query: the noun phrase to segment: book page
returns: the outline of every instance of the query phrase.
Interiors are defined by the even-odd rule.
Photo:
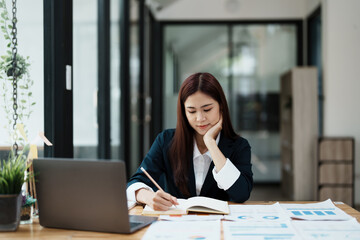
[[[144,215],[178,215],[187,214],[188,211],[202,212],[209,213],[214,213],[229,214],[229,207],[227,202],[211,198],[198,196],[199,197],[194,197],[187,199],[178,199],[179,206],[173,206],[166,211],[156,211],[147,205],[145,207],[142,213]]]
[[[188,211],[195,211],[199,212],[216,213],[229,214],[229,207],[227,202],[225,201],[215,199],[206,197],[198,196],[197,197],[193,197],[188,199],[184,205]]]
[[[185,199],[177,199],[179,204],[180,205],[170,207],[167,211],[165,211],[153,210],[150,206],[146,205],[143,210],[142,214],[145,215],[182,215],[187,214],[187,206],[186,204],[187,200]]]

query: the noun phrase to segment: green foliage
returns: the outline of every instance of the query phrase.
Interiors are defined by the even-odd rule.
[[[36,198],[35,200],[32,196],[28,195],[23,195],[22,207],[25,208],[25,207],[29,207],[35,204],[36,202]]]
[[[20,55],[18,53],[16,56],[16,65],[15,74],[17,78],[21,78],[25,75],[23,74],[28,74],[28,70],[27,70],[30,65],[30,64],[27,60]],[[11,54],[9,55],[5,55],[0,57],[1,58],[0,63],[0,68],[9,78],[9,80],[12,80],[13,72],[13,65],[12,56]]]
[[[10,47],[11,45],[11,35],[12,25],[10,28],[9,25],[11,25],[11,22],[6,5],[6,4],[5,0],[0,0],[0,26],[1,32],[2,32],[4,37],[7,42],[7,46]]]
[[[7,160],[2,160],[0,170],[0,194],[20,194],[23,183],[28,179],[25,179],[25,172],[29,166],[27,166],[26,154],[25,154],[28,150],[28,146],[23,151],[19,152],[18,156],[15,156],[13,152],[11,151]]]
[[[16,56],[16,66],[13,70],[12,48],[13,46],[11,40],[13,27],[6,4],[5,0],[0,0],[0,30],[6,42],[6,46],[7,50],[5,55],[0,56],[0,103],[5,113],[6,121],[0,121],[4,124],[3,127],[9,131],[9,142],[12,143],[16,141],[22,145],[26,144],[20,135],[19,137],[13,127],[14,122],[13,113],[14,113],[13,108],[13,72],[15,71],[17,90],[17,103],[18,107],[17,110],[18,118],[17,123],[23,123],[25,132],[27,135],[27,128],[25,123],[30,117],[33,111],[32,109],[36,103],[33,98],[33,94],[31,91],[34,82],[30,77],[29,71],[30,65],[29,57],[24,57],[17,53]],[[1,45],[0,48],[4,48]]]

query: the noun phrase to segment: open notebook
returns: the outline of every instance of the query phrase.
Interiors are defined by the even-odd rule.
[[[214,213],[212,214],[229,214],[229,209],[228,202],[206,197],[199,196],[186,199],[178,199],[179,205],[171,207],[168,211],[156,211],[147,205],[145,207],[142,213],[144,215],[183,215],[189,212]]]

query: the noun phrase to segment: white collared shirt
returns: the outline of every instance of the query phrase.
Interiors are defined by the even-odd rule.
[[[196,191],[196,195],[200,195],[201,189],[205,180],[208,171],[212,160],[211,156],[209,151],[208,151],[203,154],[201,154],[199,150],[195,138],[194,141],[193,162],[195,179]],[[217,146],[220,138],[220,133],[219,133],[216,139]]]
[[[195,139],[194,141],[193,162],[195,179],[196,187],[196,194],[199,196],[212,160],[209,150],[205,154],[201,154],[198,148]],[[241,173],[231,161],[227,158],[225,164],[222,169],[217,173],[214,166],[212,173],[215,180],[219,188],[225,190],[229,189],[235,182],[239,178]],[[127,187],[127,196],[129,201],[136,201],[135,192],[140,189],[143,188],[153,191],[151,187],[141,182],[137,182]],[[218,145],[220,138],[220,132],[215,140]]]

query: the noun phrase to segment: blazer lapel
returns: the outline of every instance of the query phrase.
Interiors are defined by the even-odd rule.
[[[217,188],[217,184],[214,178],[213,177],[212,171],[214,167],[214,162],[212,161],[211,163],[208,171],[203,185],[201,190],[200,195],[204,196],[209,192],[215,187]],[[220,141],[219,142],[218,146],[220,150],[226,158],[229,158],[230,157],[233,150],[232,149],[232,141],[226,138],[225,138],[223,133],[221,133]]]

